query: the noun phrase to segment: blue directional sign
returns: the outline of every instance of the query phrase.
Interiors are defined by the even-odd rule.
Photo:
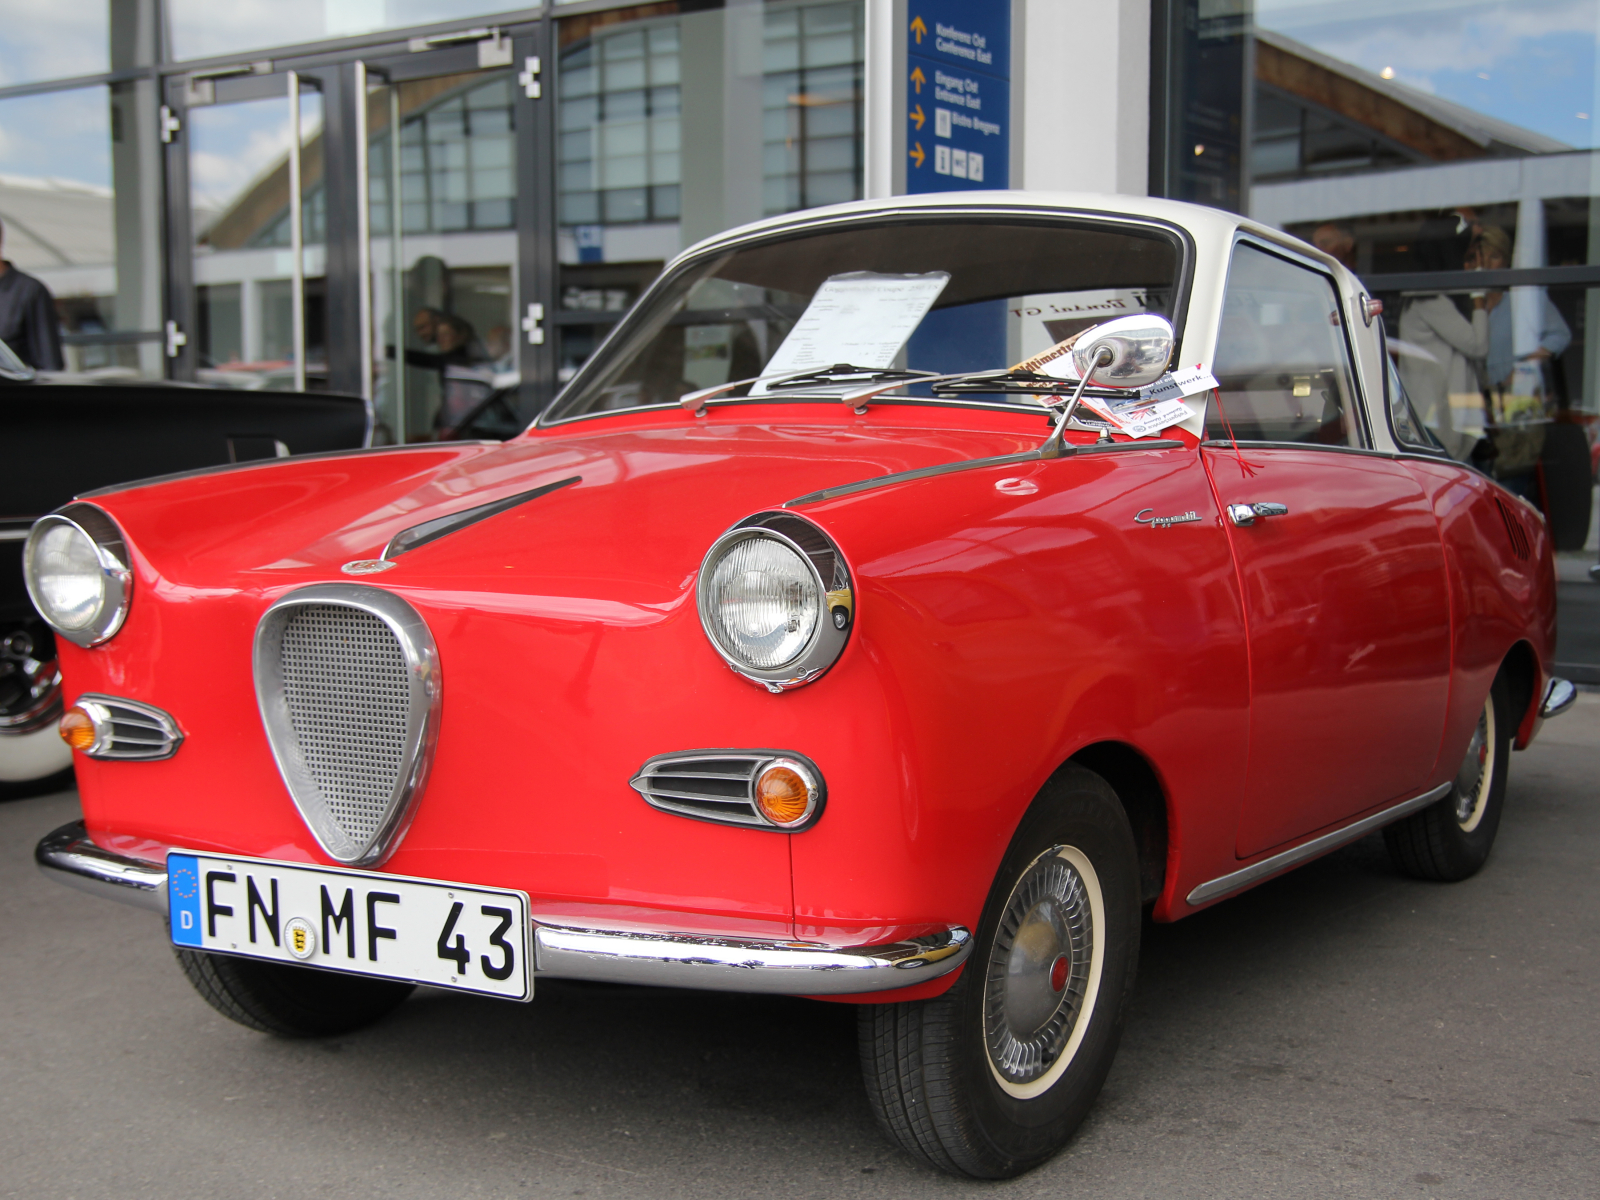
[[[907,192],[914,194],[952,190],[1009,188],[1010,30],[1010,0],[909,0],[906,46],[907,146]]]

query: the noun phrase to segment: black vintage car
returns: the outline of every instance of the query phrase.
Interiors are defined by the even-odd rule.
[[[0,340],[0,427],[3,431],[4,467],[0,471],[0,797],[28,794],[69,784],[71,753],[54,732],[62,705],[53,634],[35,613],[24,586],[20,553],[33,520],[92,490],[125,481],[267,458],[356,449],[372,444],[371,408],[359,396],[283,391],[245,391],[183,384],[37,375]]]

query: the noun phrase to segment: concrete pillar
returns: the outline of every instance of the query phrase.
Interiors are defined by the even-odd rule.
[[[1150,0],[1014,0],[1012,185],[1033,190],[1093,191],[1139,195],[1148,193],[1150,61]]]

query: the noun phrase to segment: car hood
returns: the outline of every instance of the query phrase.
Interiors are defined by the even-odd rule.
[[[377,558],[393,536],[420,524],[566,481],[571,482],[402,554],[373,582],[397,589],[507,584],[533,573],[571,581],[630,578],[679,591],[717,535],[744,517],[819,489],[932,465],[1017,452],[1037,447],[1047,429],[1038,414],[933,411],[960,424],[932,426],[912,408],[842,425],[836,420],[696,421],[635,418],[622,427],[535,432],[504,444],[450,444],[293,460],[161,483],[95,497],[122,525],[138,557],[169,586],[274,590],[312,580],[351,580],[343,564]]]

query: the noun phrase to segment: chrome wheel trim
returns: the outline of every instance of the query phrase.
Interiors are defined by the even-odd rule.
[[[1098,995],[1104,958],[1105,907],[1099,878],[1087,856],[1075,847],[1058,845],[1039,855],[1021,874],[1004,908],[986,966],[982,1020],[986,1058],[995,1081],[1007,1095],[1029,1100],[1048,1092],[1070,1065],[1084,1036]],[[1059,958],[1066,958],[1066,977],[1058,993],[1050,977]]]
[[[1451,797],[1457,822],[1463,832],[1472,834],[1481,822],[1486,810],[1496,765],[1494,759],[1497,741],[1493,699],[1492,694],[1486,701],[1453,785]]]

